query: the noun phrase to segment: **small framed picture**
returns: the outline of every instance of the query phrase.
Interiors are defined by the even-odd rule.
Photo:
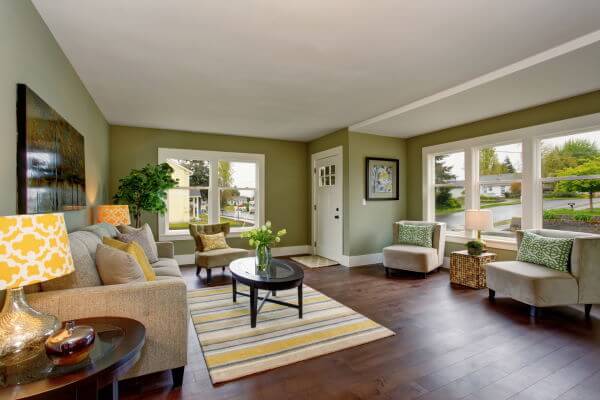
[[[399,200],[399,178],[398,174],[399,166],[399,160],[395,159],[366,157],[366,164],[365,176],[366,186],[366,200]]]

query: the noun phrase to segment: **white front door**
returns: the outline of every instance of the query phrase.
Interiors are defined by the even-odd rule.
[[[314,177],[313,181],[314,199],[315,203],[313,209],[315,213],[315,230],[314,235],[316,244],[314,244],[316,254],[339,262],[342,258],[343,232],[342,208],[343,200],[342,187],[343,183],[342,168],[342,158],[341,153],[325,156],[321,158],[317,157],[314,162]]]

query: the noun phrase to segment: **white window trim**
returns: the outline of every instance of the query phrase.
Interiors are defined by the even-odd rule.
[[[479,197],[472,194],[479,192],[478,150],[483,147],[522,142],[523,163],[521,181],[522,193],[522,228],[542,228],[542,212],[543,208],[541,192],[542,188],[540,149],[542,139],[600,130],[600,113],[599,113],[493,134],[486,135],[474,138],[440,144],[422,148],[422,165],[423,197],[422,201],[423,221],[435,221],[435,201],[434,190],[435,176],[434,159],[436,155],[459,152],[465,152],[465,209],[479,208]],[[493,248],[516,250],[516,239],[486,239],[486,243]],[[463,244],[475,237],[473,232],[468,232],[461,234],[454,232],[447,232],[447,241]]]
[[[206,160],[215,166],[218,161],[241,162],[252,162],[256,164],[256,190],[255,201],[256,217],[257,225],[262,225],[265,221],[265,155],[256,153],[243,153],[199,150],[168,148],[158,148],[158,163],[162,163],[167,161],[167,159],[183,159]],[[163,214],[158,216],[159,236],[159,240],[175,241],[184,240],[193,240],[192,236],[188,233],[183,233],[180,231],[167,231],[166,218]],[[215,190],[209,191],[208,206],[210,211],[219,204],[218,168],[210,168],[210,174],[209,181]],[[239,237],[241,232],[253,229],[251,226],[246,228],[232,228],[229,237]]]

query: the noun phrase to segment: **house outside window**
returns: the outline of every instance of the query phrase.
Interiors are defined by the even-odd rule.
[[[171,240],[189,240],[189,223],[209,224],[216,223],[230,223],[233,236],[264,222],[264,154],[254,154],[204,151],[183,149],[169,149],[159,148],[159,162],[166,162],[174,169],[173,176],[178,182],[175,188],[167,192],[167,211],[164,216],[159,216],[160,238]]]

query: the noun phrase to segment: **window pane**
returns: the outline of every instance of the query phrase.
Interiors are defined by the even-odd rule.
[[[255,190],[224,189],[220,189],[220,223],[230,222],[231,227],[245,227],[254,226],[256,221],[255,198]]]
[[[447,231],[464,232],[464,188],[457,186],[455,187],[439,187],[435,188],[435,221],[447,223]]]
[[[541,141],[542,163],[542,177],[579,176],[600,174],[600,130],[591,132],[545,139]],[[559,186],[551,189],[566,189]],[[567,191],[573,193],[572,188]],[[549,188],[544,188],[545,193]]]
[[[465,180],[465,170],[464,155],[463,151],[458,153],[451,153],[435,156],[435,184],[448,183]]]
[[[168,207],[167,214],[167,218],[169,230],[187,230],[190,222],[208,224],[208,189],[170,189],[167,194]]]
[[[209,162],[204,160],[167,159],[167,163],[175,170],[172,175],[174,179],[178,180],[177,187],[192,187],[196,186],[207,187],[209,184]]]
[[[522,143],[513,144],[490,147],[480,149],[479,154],[479,174],[481,183],[497,181],[501,180],[506,181],[517,180],[521,178],[522,166]]]
[[[219,187],[246,188],[256,188],[256,163],[239,162],[219,161],[219,168],[218,172],[219,180]]]
[[[544,196],[543,203],[543,227],[549,229],[576,231],[581,232],[600,233],[600,181],[587,181],[591,186],[595,186],[597,191],[591,193],[591,198],[589,193],[576,193],[571,197]]]
[[[521,202],[521,182],[513,182],[509,184],[488,184],[480,186],[480,209],[488,209],[492,211],[494,226],[492,230],[482,232],[484,236],[507,237],[515,237],[515,231],[521,228],[522,207]]]

